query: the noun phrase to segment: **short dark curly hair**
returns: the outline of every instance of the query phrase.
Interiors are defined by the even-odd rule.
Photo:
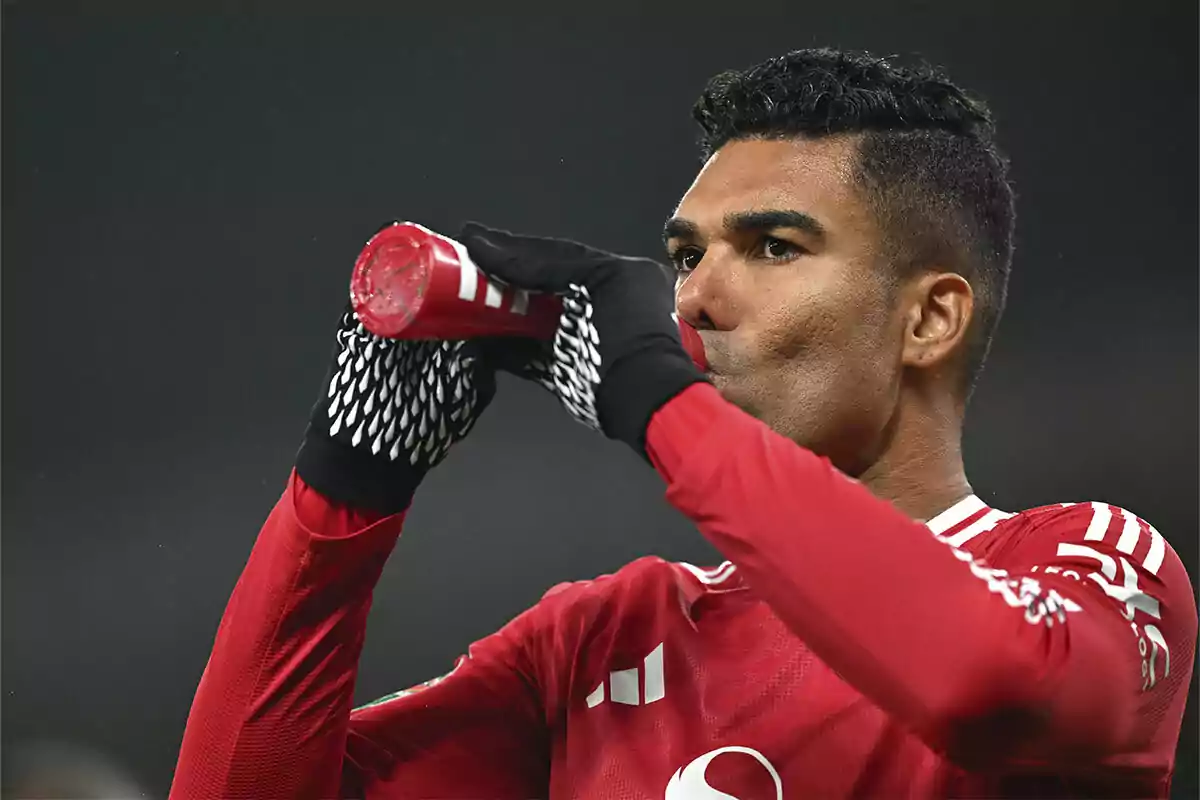
[[[710,79],[692,113],[702,130],[700,143],[704,160],[730,141],[758,138],[818,138],[842,135],[859,136],[856,180],[881,225],[883,253],[898,281],[925,267],[942,266],[959,271],[971,284],[976,296],[976,316],[969,328],[967,362],[961,387],[968,396],[984,363],[1005,304],[1013,249],[1014,194],[1007,175],[1009,162],[996,146],[993,117],[986,105],[948,80],[943,73],[927,65],[904,67],[866,52],[819,49],[797,50],[740,71],[726,71]]]

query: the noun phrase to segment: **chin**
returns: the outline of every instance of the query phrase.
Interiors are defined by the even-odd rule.
[[[774,401],[771,396],[755,391],[744,383],[738,382],[720,375],[709,375],[710,380],[724,399],[744,412],[762,422],[775,432],[799,445],[813,450],[819,455],[825,455],[813,441],[809,431],[788,413],[778,413],[790,405]]]
[[[736,405],[737,403],[735,398],[736,392],[731,390],[731,385],[729,380],[724,376],[720,374],[708,373],[706,377],[718,391],[724,399]]]
[[[748,391],[744,387],[724,376],[719,374],[709,374],[709,378],[713,385],[725,400],[750,415],[767,423],[762,413],[759,404],[753,402],[753,393]]]

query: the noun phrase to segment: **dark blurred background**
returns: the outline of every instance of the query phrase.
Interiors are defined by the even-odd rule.
[[[966,453],[973,483],[987,501],[1009,511],[1049,502],[1102,498],[1151,519],[1197,575],[1197,9],[1191,2],[790,2],[611,3],[479,11],[461,4],[206,5],[3,3],[3,753],[9,774],[18,743],[67,742],[105,752],[152,796],[166,794],[188,708],[225,603],[265,514],[279,495],[322,374],[354,255],[381,222],[406,217],[449,231],[464,217],[654,256],[661,224],[698,169],[689,106],[710,74],[802,46],[831,45],[926,56],[992,102],[1019,189],[1019,241],[1008,316],[970,415]],[[444,672],[469,642],[494,630],[556,582],[607,572],[642,554],[709,563],[716,555],[663,500],[650,468],[555,412],[550,396],[508,380],[478,431],[427,483],[377,593],[357,695],[362,701]],[[1195,703],[1186,718],[1174,793],[1197,796]]]

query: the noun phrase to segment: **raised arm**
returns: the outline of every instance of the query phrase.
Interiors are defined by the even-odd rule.
[[[997,564],[979,564],[840,473],[825,460],[794,444],[723,400],[711,386],[693,386],[660,409],[649,428],[651,458],[669,483],[668,497],[744,575],[784,622],[847,681],[952,758],[975,768],[1097,762],[1135,754],[1140,763],[1167,767],[1173,758],[1195,644],[1197,617],[1190,581],[1176,555],[1155,531],[1130,514],[1126,532],[1098,536],[1090,504],[1046,512],[1034,529]]]
[[[373,589],[399,535],[404,513],[421,479],[471,427],[492,394],[491,378],[461,342],[394,342],[369,335],[348,310],[339,327],[331,365],[285,493],[267,519],[224,614],[190,714],[172,790],[176,798],[324,798],[341,794],[400,797],[456,794],[523,797],[536,794],[546,766],[536,741],[543,724],[518,625],[480,643],[450,681],[417,705],[389,702],[352,717],[351,702]]]

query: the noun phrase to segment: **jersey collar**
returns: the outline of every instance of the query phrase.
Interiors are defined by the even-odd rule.
[[[971,494],[929,520],[925,523],[932,533],[939,536],[944,534],[952,528],[987,507],[985,503],[975,495]]]
[[[677,566],[689,575],[679,575],[679,583],[685,605],[689,609],[699,597],[709,593],[739,591],[747,588],[738,569],[731,561],[725,561],[718,566],[710,569],[701,568],[686,562],[678,562]],[[940,536],[988,507],[979,497],[971,494],[928,520],[925,525],[934,534]]]

